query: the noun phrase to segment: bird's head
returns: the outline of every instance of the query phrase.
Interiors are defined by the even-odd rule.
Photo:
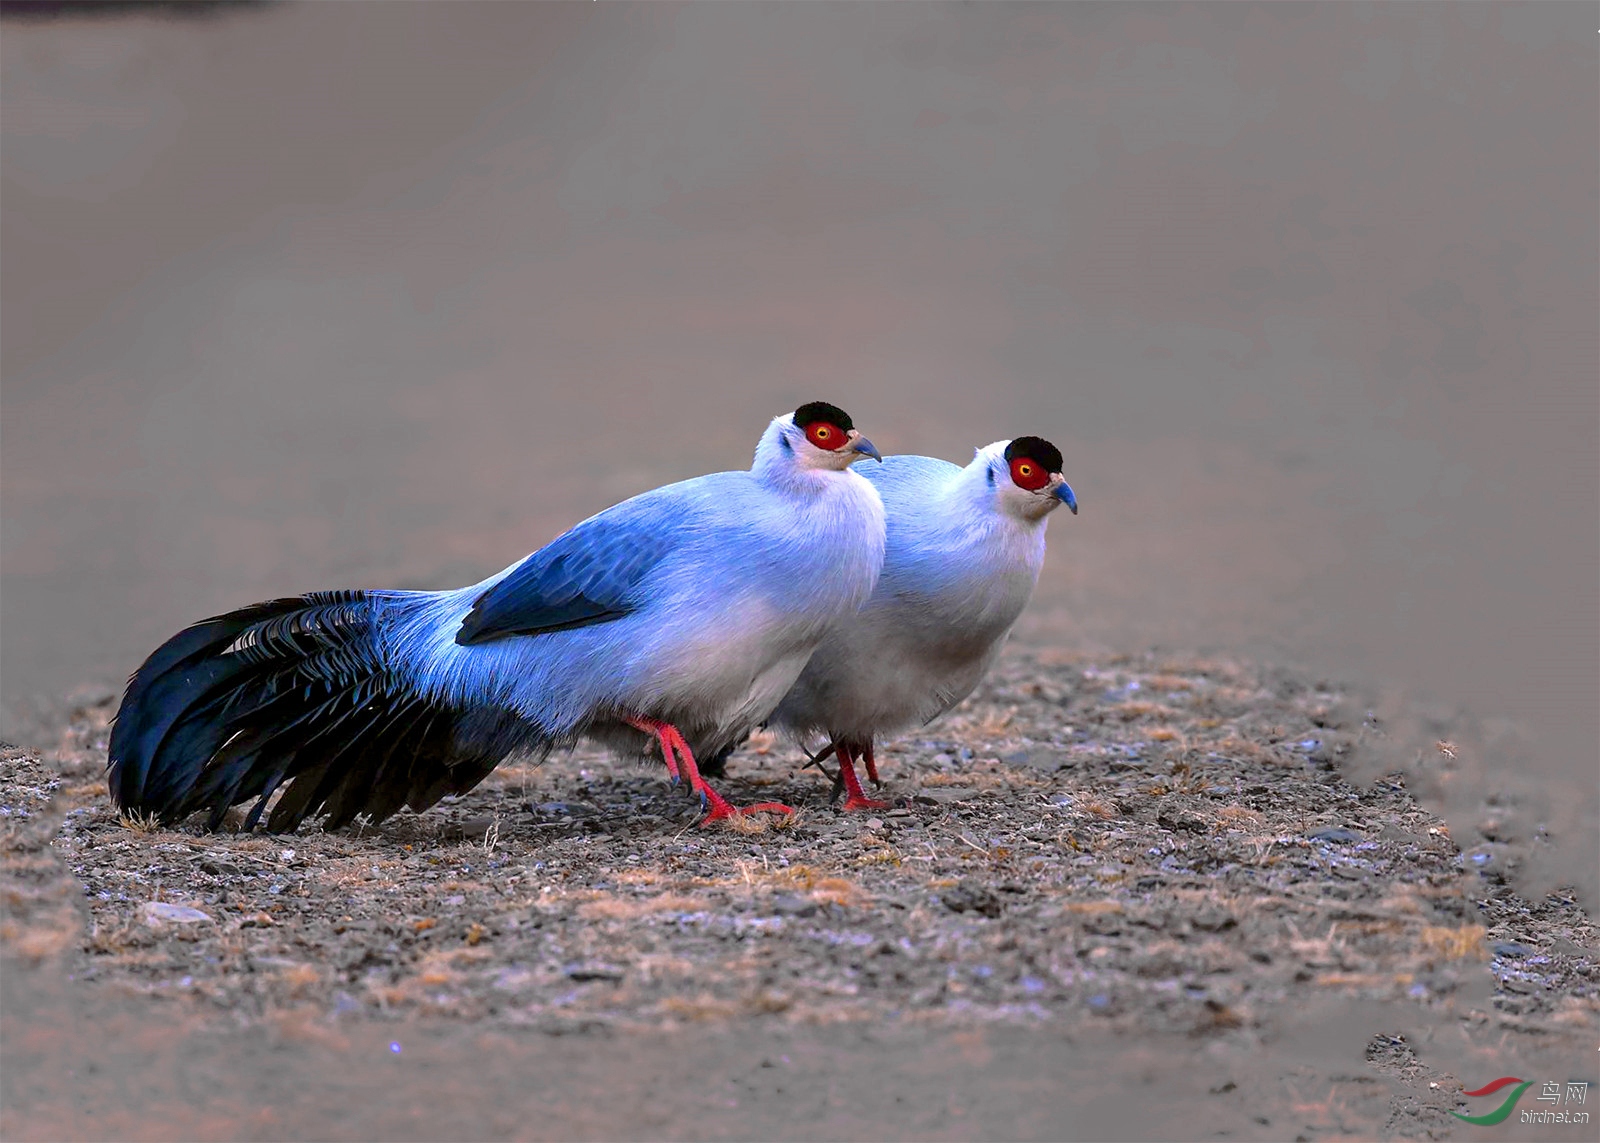
[[[803,404],[788,418],[780,418],[778,426],[778,443],[781,450],[792,458],[797,467],[804,469],[844,470],[864,455],[882,461],[879,452],[854,426],[849,414],[834,405],[820,401]]]
[[[1063,503],[1076,515],[1079,508],[1074,493],[1062,474],[1063,458],[1059,449],[1047,440],[1036,436],[1023,436],[1004,443],[1004,448],[994,445],[979,452],[989,454],[989,481],[996,488],[1002,510],[1026,520],[1041,519]]]

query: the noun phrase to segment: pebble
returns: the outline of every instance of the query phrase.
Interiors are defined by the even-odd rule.
[[[203,911],[189,906],[165,902],[147,902],[141,910],[145,923],[154,926],[159,926],[166,923],[185,924],[212,921],[211,916]]]
[[[623,979],[624,974],[621,969],[604,965],[569,965],[564,970],[564,975],[576,982],[601,981],[619,981]]]
[[[927,804],[947,804],[964,801],[978,797],[981,792],[975,788],[957,787],[932,787],[919,790],[913,800]]]
[[[817,902],[794,894],[780,893],[772,898],[769,907],[773,913],[778,915],[809,916],[814,915],[818,910]]]

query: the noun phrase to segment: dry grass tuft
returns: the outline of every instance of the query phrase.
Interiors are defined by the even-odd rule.
[[[859,855],[854,859],[854,864],[859,866],[870,865],[891,865],[897,867],[903,864],[903,860],[899,853],[885,843],[880,843],[881,848],[877,848]]]
[[[747,1011],[760,1014],[773,1014],[785,1012],[794,1006],[794,999],[789,995],[774,989],[767,988],[758,990],[746,998],[745,1005]]]
[[[813,898],[819,902],[844,906],[863,903],[869,900],[869,895],[859,886],[843,878],[834,877],[821,879],[814,884],[810,891]]]
[[[1450,960],[1472,960],[1479,961],[1487,959],[1486,929],[1480,925],[1468,925],[1457,928],[1442,926],[1426,926],[1419,933],[1419,941],[1425,953],[1437,959]]]
[[[664,893],[656,896],[637,898],[610,897],[587,902],[577,908],[579,916],[589,920],[633,920],[641,917],[668,912],[696,912],[706,907],[706,902],[693,897],[674,893]]]
[[[748,814],[737,811],[732,815],[721,820],[721,825],[725,828],[741,835],[757,835],[766,833],[770,827],[766,814]]]
[[[1123,912],[1123,905],[1118,901],[1110,899],[1091,901],[1075,901],[1063,903],[1062,912],[1080,915],[1094,915],[1117,914]]]
[[[32,963],[37,963],[53,957],[65,950],[73,941],[76,934],[69,928],[24,927],[8,921],[0,925],[0,943],[10,953]]]
[[[161,829],[161,824],[157,815],[153,813],[147,814],[136,810],[124,811],[119,817],[119,823],[125,828],[135,833],[143,835],[153,834]]]
[[[658,1007],[667,1015],[695,1021],[728,1019],[738,1013],[738,1006],[709,992],[702,992],[693,997],[681,996],[667,996]]]
[[[1175,691],[1192,689],[1195,684],[1189,679],[1172,673],[1162,673],[1151,676],[1144,680],[1144,686],[1152,690]]]
[[[293,997],[303,996],[314,986],[320,982],[321,974],[310,965],[301,964],[285,969],[281,974],[281,979]]]
[[[919,776],[919,783],[925,787],[964,787],[988,790],[1004,790],[1029,787],[1041,784],[1038,780],[1030,780],[1029,776],[1015,771],[1002,772],[970,770],[962,773],[930,773]]]
[[[270,1013],[268,1017],[272,1031],[276,1038],[287,1044],[319,1045],[336,1051],[347,1052],[351,1049],[349,1040],[325,1022],[314,1005],[304,1005],[289,1010]]]
[[[1011,726],[1018,712],[1018,708],[1011,707],[1003,711],[989,711],[976,718],[967,718],[967,723],[978,736],[987,739],[998,737]]]
[[[1220,823],[1229,828],[1240,829],[1259,829],[1265,822],[1264,816],[1260,813],[1241,805],[1226,805],[1217,810],[1217,817]]]
[[[1126,723],[1149,717],[1164,721],[1181,717],[1179,712],[1160,703],[1146,700],[1134,700],[1121,703],[1111,708],[1111,713]]]
[[[1281,752],[1269,746],[1247,740],[1231,734],[1217,746],[1218,752],[1224,755],[1250,762],[1270,764],[1282,764],[1285,760]]]
[[[1318,986],[1365,989],[1380,989],[1409,986],[1414,981],[1414,975],[1410,973],[1358,972],[1319,972],[1313,979]]]

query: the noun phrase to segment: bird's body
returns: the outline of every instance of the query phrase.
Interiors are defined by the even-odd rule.
[[[420,811],[445,794],[469,789],[512,750],[546,751],[588,735],[635,754],[657,736],[675,777],[674,746],[693,786],[721,817],[729,808],[701,782],[683,739],[714,749],[746,735],[791,687],[825,633],[868,597],[881,565],[885,533],[881,500],[871,484],[847,466],[856,454],[873,451],[840,410],[818,403],[769,424],[750,471],[720,473],[655,489],[597,514],[490,580],[455,592],[328,592],[259,605],[190,627],[159,649],[131,680],[113,731],[109,781],[118,804],[171,820],[205,808],[217,824],[229,805],[259,797],[250,825],[275,789],[289,781],[268,822],[272,829],[293,828],[305,815],[326,812],[332,828],[364,812],[378,819],[407,804]]]
[[[554,741],[607,733],[617,714],[645,710],[677,727],[692,741],[713,748],[743,736],[772,709],[796,678],[832,620],[855,609],[874,581],[883,551],[875,532],[882,513],[870,483],[834,473],[811,495],[775,506],[766,487],[750,472],[726,472],[651,490],[589,519],[501,575],[460,591],[429,594],[395,593],[386,598],[396,613],[387,642],[409,686],[453,704],[483,700],[506,706]],[[644,606],[604,621],[518,638],[517,600],[528,598],[519,576],[548,581],[548,569],[560,561],[568,578],[615,575],[618,561],[631,555],[641,564],[637,584],[604,584],[599,591],[642,595]],[[480,638],[486,622],[512,635]],[[540,598],[533,609],[536,616],[549,606]],[[457,640],[464,630],[474,639],[465,645]]]
[[[854,617],[831,628],[794,686],[771,715],[769,725],[801,737],[820,733],[839,750],[841,776],[852,797],[847,807],[874,805],[862,797],[851,766],[852,755],[863,752],[875,779],[871,750],[875,739],[928,723],[964,699],[987,673],[1034,590],[1045,557],[1047,516],[1053,507],[1066,502],[1076,512],[1075,496],[1059,475],[1060,453],[1043,441],[1039,459],[1018,460],[1009,441],[979,449],[973,462],[964,467],[921,456],[893,456],[865,476],[878,488],[887,512],[887,545],[883,569],[871,596]],[[1024,479],[1038,486],[1020,488],[1013,478],[1017,465],[1031,463],[1036,471]]]

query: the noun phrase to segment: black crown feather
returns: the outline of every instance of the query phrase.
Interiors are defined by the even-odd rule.
[[[1063,457],[1059,449],[1047,440],[1036,436],[1023,436],[1012,440],[1004,452],[1004,457],[1008,463],[1020,457],[1030,459],[1043,466],[1046,472],[1053,474],[1063,472]]]
[[[850,415],[838,407],[826,402],[816,401],[804,404],[795,410],[793,417],[795,425],[803,429],[818,421],[829,423],[846,432],[854,428]]]

